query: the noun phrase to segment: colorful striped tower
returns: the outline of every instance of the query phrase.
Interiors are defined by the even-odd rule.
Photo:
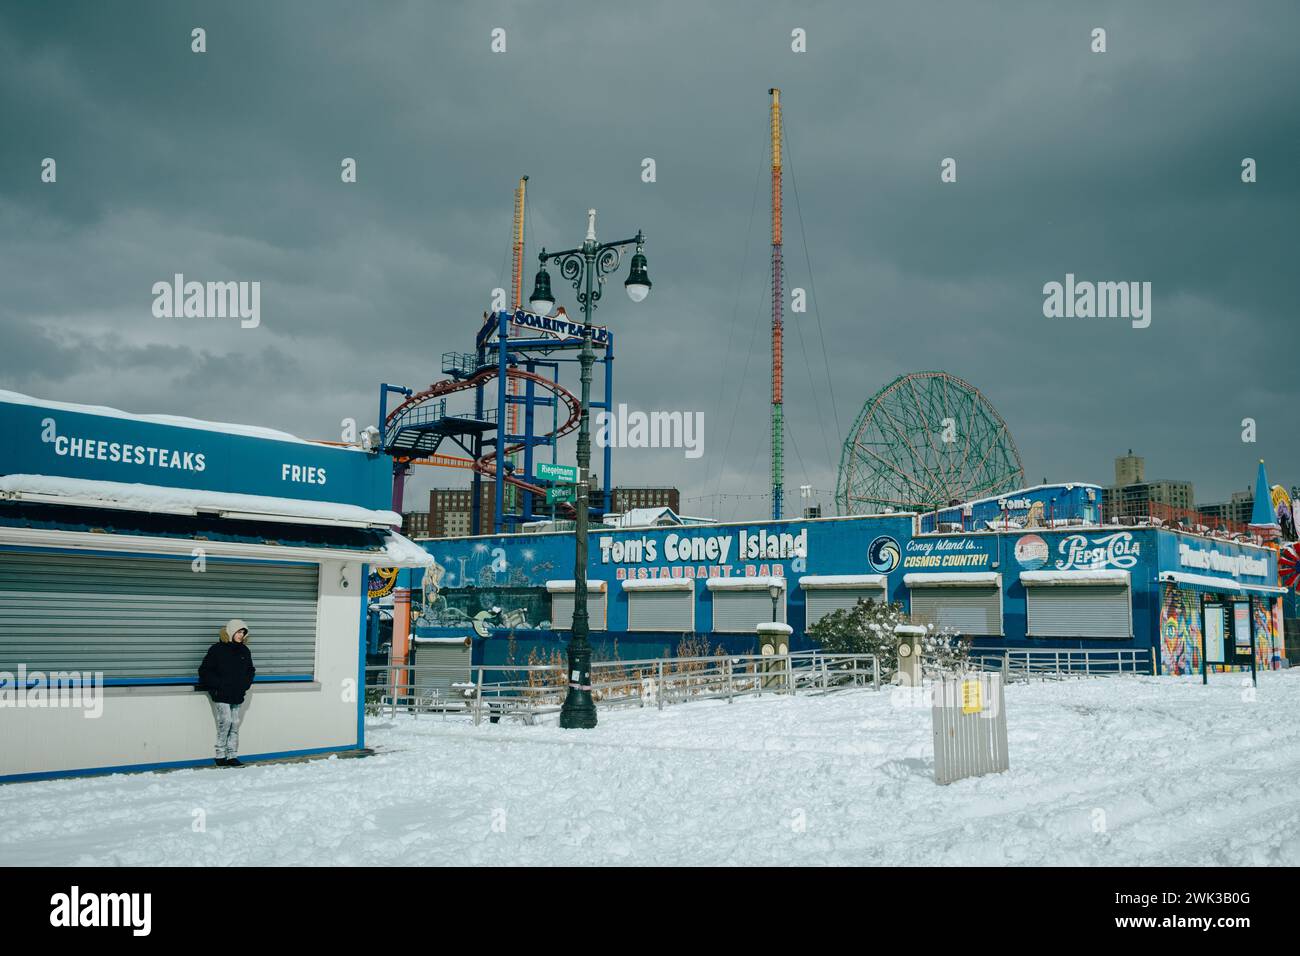
[[[784,472],[783,449],[783,328],[782,203],[781,126],[779,89],[772,87],[769,91],[771,98],[771,194],[772,238],[772,383],[771,410],[771,455],[772,519],[781,519],[783,514]]]

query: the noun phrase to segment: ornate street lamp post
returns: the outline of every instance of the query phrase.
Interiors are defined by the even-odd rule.
[[[547,260],[555,260],[562,277],[572,282],[583,311],[582,345],[580,355],[581,381],[581,413],[577,449],[578,468],[574,604],[571,639],[568,649],[568,691],[560,713],[560,726],[564,728],[592,728],[596,726],[597,716],[591,690],[591,654],[587,603],[590,443],[590,393],[594,354],[591,342],[593,313],[602,294],[605,277],[619,269],[625,247],[636,246],[624,287],[632,301],[641,302],[651,289],[643,251],[644,237],[640,230],[634,238],[610,243],[599,243],[596,236],[596,209],[588,209],[588,232],[580,247],[555,253],[542,250],[530,304],[534,312],[548,316],[554,309],[555,303],[546,266]]]

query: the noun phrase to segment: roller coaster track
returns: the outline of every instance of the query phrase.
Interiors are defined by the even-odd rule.
[[[498,366],[485,366],[473,375],[463,379],[450,379],[434,383],[424,390],[413,394],[391,412],[385,422],[386,432],[401,426],[404,417],[426,403],[459,392],[476,388],[498,376]],[[437,454],[417,457],[394,455],[394,461],[402,463],[439,465],[468,468],[486,477],[495,479],[499,454],[509,455],[524,448],[521,442],[506,447],[503,452],[499,447],[489,454],[477,459]],[[552,394],[567,407],[568,417],[556,430],[547,435],[557,440],[575,430],[580,422],[581,408],[578,398],[558,384],[539,374],[516,368],[507,368],[508,379],[519,381],[531,381]],[[545,495],[547,488],[507,472],[503,478],[507,483],[534,494]],[[562,506],[566,512],[573,512],[572,506]],[[500,425],[501,413],[498,409],[498,429]]]

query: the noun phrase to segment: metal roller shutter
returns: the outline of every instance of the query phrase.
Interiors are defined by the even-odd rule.
[[[571,630],[575,603],[574,592],[552,592],[552,627],[557,630]],[[590,631],[605,631],[607,627],[607,606],[606,593],[588,590],[588,625]]]
[[[765,588],[750,590],[717,590],[712,593],[713,605],[713,632],[755,634],[756,624],[771,622],[773,618],[773,601]],[[786,618],[784,592],[777,604],[778,621],[784,623]]]
[[[318,566],[314,564],[245,564],[208,559],[204,572],[192,570],[190,559],[0,551],[0,670],[13,672],[21,662],[30,671],[102,671],[106,680],[195,678],[200,661],[226,621],[236,616],[248,622],[251,630],[250,648],[260,677],[314,674],[317,625]]]
[[[1027,637],[1093,638],[1125,640],[1132,639],[1131,605],[1129,587],[1121,585],[1027,586]]]
[[[806,613],[806,626],[811,627],[823,617],[835,611],[851,609],[856,606],[859,599],[883,602],[886,597],[885,589],[877,587],[857,588],[826,588],[809,588],[805,589]]]
[[[932,587],[912,587],[911,592],[911,612],[915,617],[939,626],[950,626],[963,635],[982,636],[1002,636],[1001,590],[996,587],[984,586],[978,587],[936,586]]]
[[[426,697],[435,695],[440,700],[460,701],[466,698],[453,690],[453,683],[467,683],[471,681],[472,648],[469,642],[464,640],[448,641],[424,641],[417,639],[414,644],[412,683],[417,696]]]
[[[648,631],[693,632],[695,628],[694,620],[695,595],[693,590],[645,590],[627,592],[629,612],[629,631]]]

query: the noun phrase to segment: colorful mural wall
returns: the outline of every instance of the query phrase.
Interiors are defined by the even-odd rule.
[[[1282,647],[1283,642],[1280,638],[1284,632],[1275,625],[1276,610],[1280,605],[1280,601],[1253,600],[1252,604],[1255,621],[1256,653],[1256,667],[1264,669],[1279,669],[1285,656]]]
[[[1161,673],[1172,675],[1182,675],[1199,673],[1201,666],[1202,632],[1201,625],[1201,602],[1199,593],[1166,584],[1162,601],[1160,623]]]
[[[1161,606],[1160,633],[1162,673],[1173,675],[1199,674],[1202,663],[1202,618],[1201,593],[1165,584]],[[1252,598],[1251,602],[1254,619],[1257,669],[1280,669],[1285,658],[1280,601]],[[1248,670],[1244,665],[1210,665],[1211,672],[1227,672]]]

